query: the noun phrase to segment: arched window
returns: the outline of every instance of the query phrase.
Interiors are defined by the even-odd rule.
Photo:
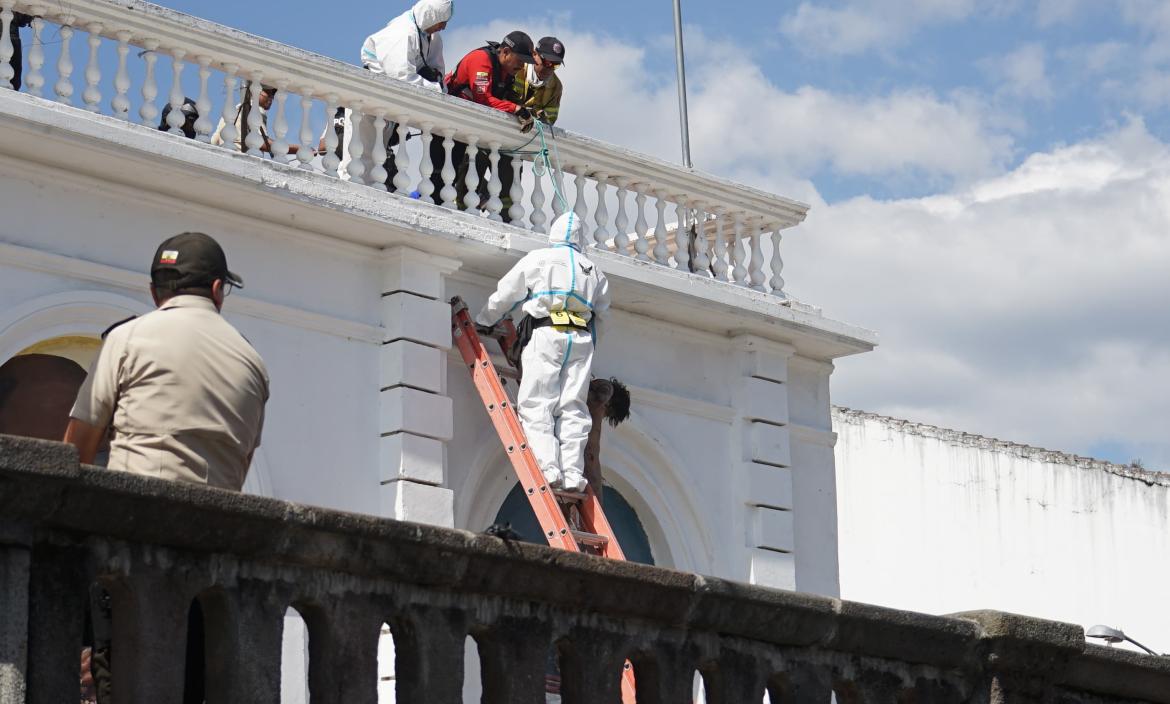
[[[648,537],[641,521],[630,503],[614,488],[605,485],[602,498],[605,514],[627,560],[650,565],[655,564]],[[543,533],[521,486],[518,482],[504,501],[495,518],[495,523],[509,523],[525,542],[546,544]]]

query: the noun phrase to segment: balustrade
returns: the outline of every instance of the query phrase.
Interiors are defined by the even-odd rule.
[[[55,99],[66,106],[74,103],[74,82],[84,80],[80,101],[86,110],[128,119],[133,108],[137,123],[182,137],[184,104],[195,94],[195,140],[207,143],[222,121],[219,145],[275,162],[274,166],[314,171],[405,197],[416,191],[422,201],[476,213],[542,234],[552,216],[571,210],[578,215],[592,247],[783,297],[780,253],[781,231],[802,221],[806,206],[548,127],[538,143],[519,133],[513,120],[467,102],[421,90],[264,40],[247,36],[137,0],[74,0],[60,15],[47,3],[0,0],[0,79],[10,79],[16,11],[34,16],[26,49],[24,91],[40,98],[48,81]],[[78,27],[86,33],[84,71],[73,69],[72,40]],[[345,159],[339,159],[339,137],[332,123],[342,107],[354,132],[344,139]],[[261,110],[260,87],[267,84],[278,88],[272,106]],[[473,165],[478,153],[488,166],[485,172],[452,163],[459,152]],[[540,147],[547,144],[552,169],[545,169]],[[239,120],[239,100],[247,100],[245,120]],[[168,111],[160,126],[160,95]],[[46,46],[57,53],[49,66],[46,61]],[[503,169],[511,169],[511,184],[506,190]],[[109,41],[114,51],[104,56],[100,46]]]
[[[198,602],[204,621],[207,701],[279,702],[281,689],[283,615],[290,606],[305,617],[309,653],[307,684],[312,701],[377,702],[378,642],[385,622],[395,641],[396,702],[462,702],[465,642],[471,636],[481,660],[482,701],[491,704],[542,701],[547,654],[554,650],[561,673],[561,693],[567,702],[617,702],[622,662],[632,661],[640,704],[691,701],[692,682],[699,673],[709,702],[839,702],[1062,702],[1068,704],[1170,703],[1170,670],[1162,658],[1086,644],[1080,626],[988,611],[935,617],[570,553],[549,554],[552,549],[458,531],[324,509],[80,466],[72,447],[0,434],[0,698],[9,704],[77,698],[78,666],[89,585],[100,584],[110,594],[114,689],[127,701],[183,701],[187,613]]]

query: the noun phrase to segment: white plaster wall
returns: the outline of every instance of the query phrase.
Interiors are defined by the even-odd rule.
[[[1159,652],[1170,652],[1170,614],[1160,598],[1170,590],[1170,477],[867,414],[837,409],[835,414],[841,589],[844,598],[937,614],[990,608],[1089,626],[1100,623],[1116,627]]]

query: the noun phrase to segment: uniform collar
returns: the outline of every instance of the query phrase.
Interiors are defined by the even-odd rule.
[[[213,301],[203,296],[193,295],[177,295],[169,299],[158,308],[160,310],[167,310],[175,308],[190,308],[201,309],[214,312],[218,312]]]

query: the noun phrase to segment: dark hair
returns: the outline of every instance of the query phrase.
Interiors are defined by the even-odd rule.
[[[209,298],[213,298],[212,287],[214,279],[203,284],[186,286],[173,290],[169,284],[178,280],[184,275],[180,272],[172,269],[163,269],[152,273],[152,284],[160,301],[164,301],[179,295],[194,295]]]
[[[621,423],[629,418],[631,406],[631,397],[628,388],[616,378],[610,378],[609,381],[613,388],[612,395],[607,405],[606,418],[612,427],[616,427]]]

